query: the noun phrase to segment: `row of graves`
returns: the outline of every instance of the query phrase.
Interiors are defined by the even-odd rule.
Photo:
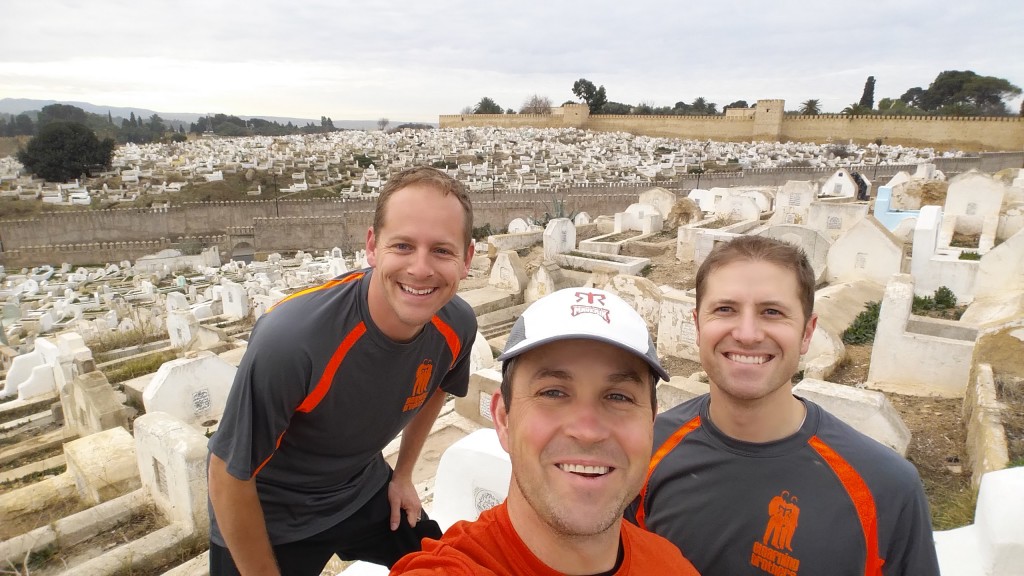
[[[1016,217],[1022,204],[1022,174],[1008,175],[965,174],[949,182],[943,206],[923,205],[909,231],[891,230],[852,194],[822,194],[817,182],[790,182],[779,188],[694,190],[687,199],[660,188],[646,190],[621,214],[552,219],[543,226],[521,218],[508,223],[508,231],[478,243],[469,283],[460,294],[476,311],[480,330],[471,356],[470,394],[447,404],[431,433],[413,478],[431,513],[445,527],[502,501],[508,488],[509,464],[494,435],[487,407],[501,377],[494,360],[518,314],[531,302],[562,287],[597,286],[620,294],[644,316],[661,356],[699,361],[692,315],[694,291],[654,283],[642,275],[651,258],[625,255],[630,244],[673,254],[678,262],[701,262],[713,246],[741,234],[769,235],[798,245],[809,255],[819,284],[814,305],[820,317],[796,390],[878,441],[905,455],[911,435],[885,394],[961,398],[967,416],[971,477],[980,490],[974,524],[936,535],[944,574],[1010,574],[1006,567],[1024,565],[1022,468],[1008,469],[1008,450],[993,382],[998,374],[1024,375],[1010,354],[986,356],[992,342],[1008,342],[1024,351],[1024,233]],[[0,395],[0,563],[37,574],[205,574],[208,520],[205,472],[207,436],[216,429],[251,323],[279,298],[366,264],[364,253],[345,255],[336,249],[322,255],[273,256],[264,262],[215,265],[165,254],[155,264],[125,262],[100,269],[40,268],[3,277],[5,345],[1,356],[5,377]],[[845,356],[841,334],[869,301],[882,302],[868,380],[857,387],[828,381]],[[931,277],[950,287],[967,310],[958,322],[911,315],[911,299],[930,290]],[[958,235],[980,215],[980,230],[994,230],[991,244],[971,246],[981,257],[951,268],[944,252],[963,250],[946,241],[945,228]],[[659,409],[664,410],[708,390],[705,376],[679,375],[658,386]],[[161,352],[171,354],[158,370],[112,384],[107,376],[131,361]],[[151,342],[94,353],[105,336],[143,331],[159,336]],[[344,569],[349,575],[387,573],[383,567],[357,563]],[[397,456],[398,439],[384,450],[392,464]],[[975,202],[974,214],[966,214],[964,197]],[[885,185],[896,190],[917,175]],[[543,252],[535,265],[524,260],[533,252]],[[991,215],[1001,224],[984,224]]]
[[[251,177],[259,171],[281,177],[274,193],[291,193],[313,188],[332,188],[345,198],[371,198],[391,174],[414,165],[431,165],[445,170],[475,191],[505,190],[516,192],[532,192],[566,186],[640,185],[675,179],[693,169],[713,163],[745,169],[769,169],[789,166],[826,167],[910,164],[941,157],[956,157],[959,153],[938,154],[932,149],[870,144],[866,146],[825,144],[748,142],[742,143],[684,140],[567,129],[490,128],[383,131],[342,131],[325,134],[270,137],[201,138],[179,143],[127,144],[116,149],[111,170],[94,178],[63,185],[31,178],[13,157],[0,158],[0,196],[65,205],[88,205],[95,199],[106,202],[127,201],[143,196],[175,192],[190,183],[218,181],[233,173]],[[249,194],[256,197],[263,195],[262,186],[253,180]]]

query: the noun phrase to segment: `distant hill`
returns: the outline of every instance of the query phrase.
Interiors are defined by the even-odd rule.
[[[136,117],[148,118],[157,113],[165,121],[179,121],[185,124],[187,130],[188,125],[207,115],[219,113],[230,114],[226,111],[212,111],[208,113],[164,112],[141,108],[95,105],[87,102],[9,98],[1,98],[0,103],[0,113],[16,115],[25,112],[38,111],[51,104],[64,104],[78,107],[87,112],[107,116],[108,110],[113,117],[128,118],[133,112]],[[287,117],[234,115],[242,119],[259,118],[281,124],[290,122],[294,125],[304,126],[308,123],[319,125],[321,119]],[[377,122],[373,120],[340,120],[332,118],[335,128],[346,129],[371,130],[377,129]],[[393,127],[406,122],[392,120],[389,125]]]

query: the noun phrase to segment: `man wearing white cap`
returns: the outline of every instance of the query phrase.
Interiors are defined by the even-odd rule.
[[[424,551],[407,555],[394,566],[391,574],[508,574],[693,575],[698,573],[670,542],[623,521],[621,513],[638,492],[646,471],[652,446],[656,382],[669,377],[660,364],[643,318],[617,295],[593,288],[566,288],[533,303],[515,323],[502,356],[503,376],[500,390],[492,396],[491,411],[500,442],[511,458],[512,478],[506,502],[483,513],[476,522],[457,522],[440,541],[424,540]]]

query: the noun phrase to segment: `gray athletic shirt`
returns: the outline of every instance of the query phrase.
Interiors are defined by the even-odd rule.
[[[787,575],[792,576],[863,576],[867,574],[934,576],[939,574],[927,501],[916,469],[896,452],[862,434],[806,399],[807,417],[798,433],[773,443],[748,443],[729,438],[713,425],[708,415],[709,396],[704,395],[668,410],[656,417],[653,468],[639,498],[626,510],[626,517],[675,543],[703,576]],[[867,562],[869,545],[866,535],[874,531],[874,557],[882,560],[881,570]]]
[[[466,395],[469,375],[469,357],[478,326],[472,308],[456,295],[410,343],[397,343],[384,336],[369,318],[367,294],[372,268],[349,273],[320,286],[291,295],[262,316],[257,323],[235,377],[221,424],[209,442],[210,451],[226,461],[228,473],[244,481],[254,476],[271,542],[276,545],[300,540],[325,530],[351,515],[385,484],[389,469],[380,452],[408,423],[436,388],[458,396]],[[225,545],[210,507],[211,539],[219,545]]]

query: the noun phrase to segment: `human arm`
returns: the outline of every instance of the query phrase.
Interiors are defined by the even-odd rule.
[[[406,511],[410,526],[415,526],[419,519],[422,505],[412,480],[412,473],[429,433],[443,406],[447,395],[442,389],[437,389],[408,424],[402,434],[398,457],[391,482],[388,488],[388,496],[391,506],[390,526],[393,531],[398,529],[402,509]]]
[[[209,495],[221,534],[239,572],[247,576],[280,576],[270,542],[257,492],[254,478],[247,480],[237,479],[228,472],[226,461],[211,453],[208,474]]]

